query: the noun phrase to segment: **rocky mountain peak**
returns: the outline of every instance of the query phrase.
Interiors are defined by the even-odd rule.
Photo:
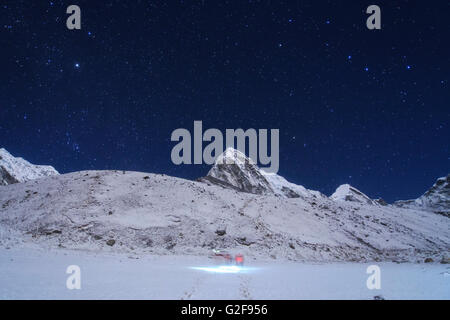
[[[414,208],[418,208],[434,212],[450,217],[450,173],[446,177],[442,177],[437,179],[433,186],[417,199],[396,201],[394,205],[399,207]]]
[[[336,190],[330,197],[332,199],[336,201],[347,201],[356,202],[364,204],[369,204],[373,205],[378,203],[377,202],[373,200],[366,195],[362,192],[348,184],[344,184],[339,186]]]
[[[11,184],[24,182],[42,177],[60,174],[54,168],[50,166],[40,165],[36,165],[32,164],[24,159],[19,157],[15,157],[9,153],[6,149],[0,147],[0,185],[7,185]]]
[[[232,148],[228,148],[222,154],[218,156],[213,167],[211,168],[206,177],[200,178],[199,181],[207,182],[235,189],[240,191],[257,194],[271,194],[287,198],[296,198],[300,197],[307,198],[326,197],[318,191],[309,190],[300,185],[293,184],[277,174],[273,173],[268,173],[258,167],[254,161],[241,152]]]
[[[222,154],[218,156],[213,166],[208,173],[206,177],[199,179],[202,181],[207,181],[224,186],[230,186],[241,191],[257,194],[268,194],[273,193],[273,191],[268,181],[267,181],[259,168],[253,160],[247,157],[241,152],[232,148],[228,148]]]

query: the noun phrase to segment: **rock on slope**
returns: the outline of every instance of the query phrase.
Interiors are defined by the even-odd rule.
[[[17,183],[24,182],[46,176],[57,175],[58,173],[53,167],[49,166],[38,165],[34,165],[30,163],[22,158],[12,156],[8,151],[3,148],[0,148],[0,185],[7,185]]]
[[[375,260],[414,261],[429,257],[438,260],[449,253],[450,236],[449,219],[431,212],[403,208],[374,206],[356,202],[334,201],[325,197],[309,198],[283,198],[273,194],[263,195],[241,192],[233,189],[161,175],[119,171],[83,171],[0,187],[0,245],[4,246],[37,243],[41,246],[74,248],[92,250],[107,250],[160,254],[209,254],[212,248],[225,248],[233,252],[242,252],[248,257],[280,258],[315,261],[371,261]]]
[[[268,173],[258,167],[253,160],[247,157],[239,151],[233,148],[229,148],[217,158],[213,167],[211,168],[206,177],[200,178],[199,181],[215,184],[245,192],[256,194],[269,195],[275,195],[286,198],[315,198],[326,197],[318,191],[309,190],[300,185],[292,184],[282,177],[274,173]]]
[[[400,207],[412,208],[426,210],[441,214],[450,217],[450,174],[445,177],[438,178],[434,185],[427,191],[423,195],[416,199],[412,200],[403,200],[395,202],[394,205]]]

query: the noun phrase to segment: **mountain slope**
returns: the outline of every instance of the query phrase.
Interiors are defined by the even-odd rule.
[[[258,167],[253,160],[247,157],[239,151],[233,148],[229,148],[217,158],[213,167],[211,168],[206,177],[200,178],[199,181],[215,184],[254,194],[271,195],[275,195],[286,198],[307,198],[326,197],[318,191],[309,190],[300,185],[292,184],[282,177],[274,173],[268,173]]]
[[[348,201],[360,203],[365,204],[373,205],[377,204],[377,202],[373,200],[363,193],[357,189],[348,184],[344,184],[340,186],[336,189],[336,191],[329,197],[332,199],[336,201]]]
[[[429,257],[438,260],[450,251],[450,231],[448,218],[430,212],[392,207],[375,206],[343,201],[339,202],[323,197],[315,199],[293,198],[284,198],[274,195],[256,195],[218,186],[161,175],[119,171],[85,171],[38,179],[24,183],[0,187],[0,245],[7,246],[36,243],[42,246],[75,248],[80,249],[166,254],[209,254],[212,248],[226,248],[233,252],[241,252],[250,257],[279,258],[295,260],[332,261],[369,261],[378,260],[401,261],[415,261]]]
[[[39,165],[35,165],[30,163],[22,158],[12,156],[8,151],[3,148],[0,148],[0,185],[6,185],[23,182],[43,177],[60,174],[52,167],[50,166]]]
[[[401,207],[412,208],[431,211],[450,217],[450,174],[445,177],[438,178],[434,185],[421,196],[419,198],[411,200],[401,200],[394,203],[395,206]]]
[[[273,194],[273,191],[269,183],[265,178],[256,164],[249,158],[239,151],[232,148],[227,148],[222,154],[218,156],[213,166],[207,174],[207,181],[214,183],[218,182],[223,186],[231,186],[240,191],[257,194]]]

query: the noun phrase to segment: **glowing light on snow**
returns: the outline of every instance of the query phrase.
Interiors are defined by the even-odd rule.
[[[254,268],[250,268],[235,266],[229,266],[221,265],[223,266],[207,267],[191,267],[191,269],[204,271],[214,273],[237,273],[248,272],[252,270]]]

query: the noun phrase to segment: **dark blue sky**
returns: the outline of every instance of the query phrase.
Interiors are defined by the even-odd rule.
[[[341,183],[350,183],[372,197],[380,196],[389,201],[417,197],[433,184],[436,178],[450,173],[449,80],[450,62],[449,27],[450,3],[445,1],[356,1],[23,1],[2,1],[0,12],[0,146],[35,163],[51,164],[62,173],[87,169],[120,169],[162,173],[187,178],[195,178],[206,174],[208,167],[203,165],[176,166],[171,163],[170,152],[175,143],[170,142],[171,131],[181,127],[192,130],[194,120],[202,120],[205,128],[280,128],[280,174],[291,181],[329,194]],[[366,7],[375,3],[382,8],[382,30],[371,31],[366,28]],[[66,7],[71,4],[80,5],[82,14],[82,30],[70,31],[66,28]]]

